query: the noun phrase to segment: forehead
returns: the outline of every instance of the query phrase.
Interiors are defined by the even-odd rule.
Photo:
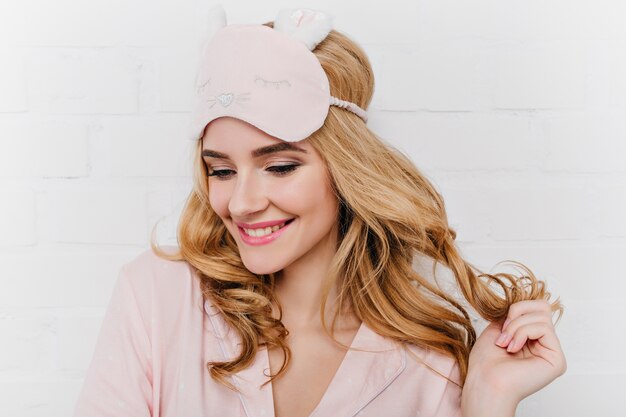
[[[203,145],[203,149],[226,150],[251,149],[285,142],[267,133],[253,125],[236,118],[225,116],[214,120],[206,127],[204,135],[202,139]],[[292,143],[298,147],[306,150],[310,153],[315,151],[306,139]]]

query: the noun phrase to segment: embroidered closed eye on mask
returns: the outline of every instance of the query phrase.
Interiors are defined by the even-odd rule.
[[[200,59],[195,84],[195,99],[191,119],[191,140],[202,139],[207,124],[220,117],[227,116],[237,118],[253,125],[270,135],[289,142],[299,141],[308,137],[323,125],[331,105],[341,107],[356,114],[367,122],[366,112],[355,104],[331,96],[328,79],[318,59],[311,51],[325,38],[332,28],[331,19],[328,14],[308,9],[282,9],[274,21],[274,28],[262,25],[226,24],[225,14],[220,5],[218,12],[222,14],[217,23],[219,27],[204,46]]]

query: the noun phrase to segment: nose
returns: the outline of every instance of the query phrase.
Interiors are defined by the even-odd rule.
[[[238,171],[235,185],[228,204],[229,211],[232,217],[242,219],[248,218],[255,213],[262,211],[268,206],[268,200],[261,179],[252,171],[243,169]]]

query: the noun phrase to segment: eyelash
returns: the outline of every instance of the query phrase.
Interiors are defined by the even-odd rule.
[[[300,165],[296,164],[289,165],[280,165],[268,167],[267,170],[273,173],[277,176],[284,176],[294,171]],[[214,176],[219,179],[224,180],[229,178],[233,174],[222,174],[228,172],[233,172],[233,170],[223,169],[225,170],[214,170],[208,174],[209,177]]]

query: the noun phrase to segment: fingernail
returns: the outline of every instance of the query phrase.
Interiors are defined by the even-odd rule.
[[[511,352],[516,348],[516,341],[514,340],[512,340],[509,344],[506,351]]]
[[[505,341],[507,338],[507,334],[503,332],[501,334],[496,341],[496,345],[503,347],[502,345]]]

